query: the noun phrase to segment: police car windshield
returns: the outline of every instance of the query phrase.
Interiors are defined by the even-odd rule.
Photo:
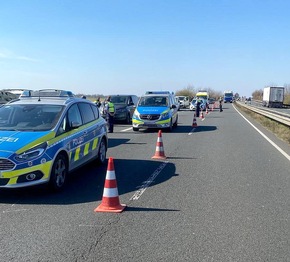
[[[57,123],[63,109],[63,106],[59,105],[32,105],[11,104],[7,104],[0,107],[0,130],[8,130],[31,131],[44,131],[53,129]]]
[[[168,98],[164,96],[143,96],[145,97],[141,97],[139,101],[138,106],[146,106],[150,107],[154,106],[161,106],[163,107],[168,106]]]

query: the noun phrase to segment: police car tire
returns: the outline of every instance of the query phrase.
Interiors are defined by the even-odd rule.
[[[101,141],[99,148],[98,154],[97,163],[101,165],[105,163],[106,161],[106,157],[107,147],[104,137]]]
[[[66,182],[66,178],[68,173],[68,163],[66,158],[63,154],[59,154],[56,158],[53,165],[50,178],[50,184],[51,188],[55,191],[60,191],[63,189]]]
[[[176,122],[172,125],[175,127],[179,126],[178,125],[178,115],[176,118]]]
[[[133,131],[139,131],[139,128],[137,128],[133,127]]]

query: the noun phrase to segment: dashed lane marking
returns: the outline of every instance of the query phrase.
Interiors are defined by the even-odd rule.
[[[154,180],[161,172],[167,164],[170,161],[166,161],[162,163],[153,173],[147,180],[143,182],[139,189],[138,189],[130,199],[131,200],[138,200],[145,191],[154,181]]]
[[[124,132],[132,130],[132,127],[129,128],[121,130],[121,132]]]
[[[193,128],[188,134],[188,135],[192,135],[196,128]]]

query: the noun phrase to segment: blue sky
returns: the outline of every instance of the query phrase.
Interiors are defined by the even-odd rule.
[[[197,88],[209,88],[219,91],[230,89],[242,95],[250,96],[254,90],[262,89],[268,85],[282,85],[290,83],[289,65],[290,57],[290,1],[273,0],[246,0],[242,1],[226,0],[159,1],[145,0],[38,0],[0,0],[0,88],[21,88],[40,89],[47,88],[68,89],[77,94],[102,94],[131,93],[140,95],[147,90],[162,90],[177,91],[190,86]]]

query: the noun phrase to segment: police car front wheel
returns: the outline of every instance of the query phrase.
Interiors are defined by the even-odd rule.
[[[50,185],[53,190],[58,191],[62,190],[65,184],[68,171],[68,164],[67,160],[65,156],[61,154],[59,154],[56,158],[53,165],[51,173],[50,181]]]

